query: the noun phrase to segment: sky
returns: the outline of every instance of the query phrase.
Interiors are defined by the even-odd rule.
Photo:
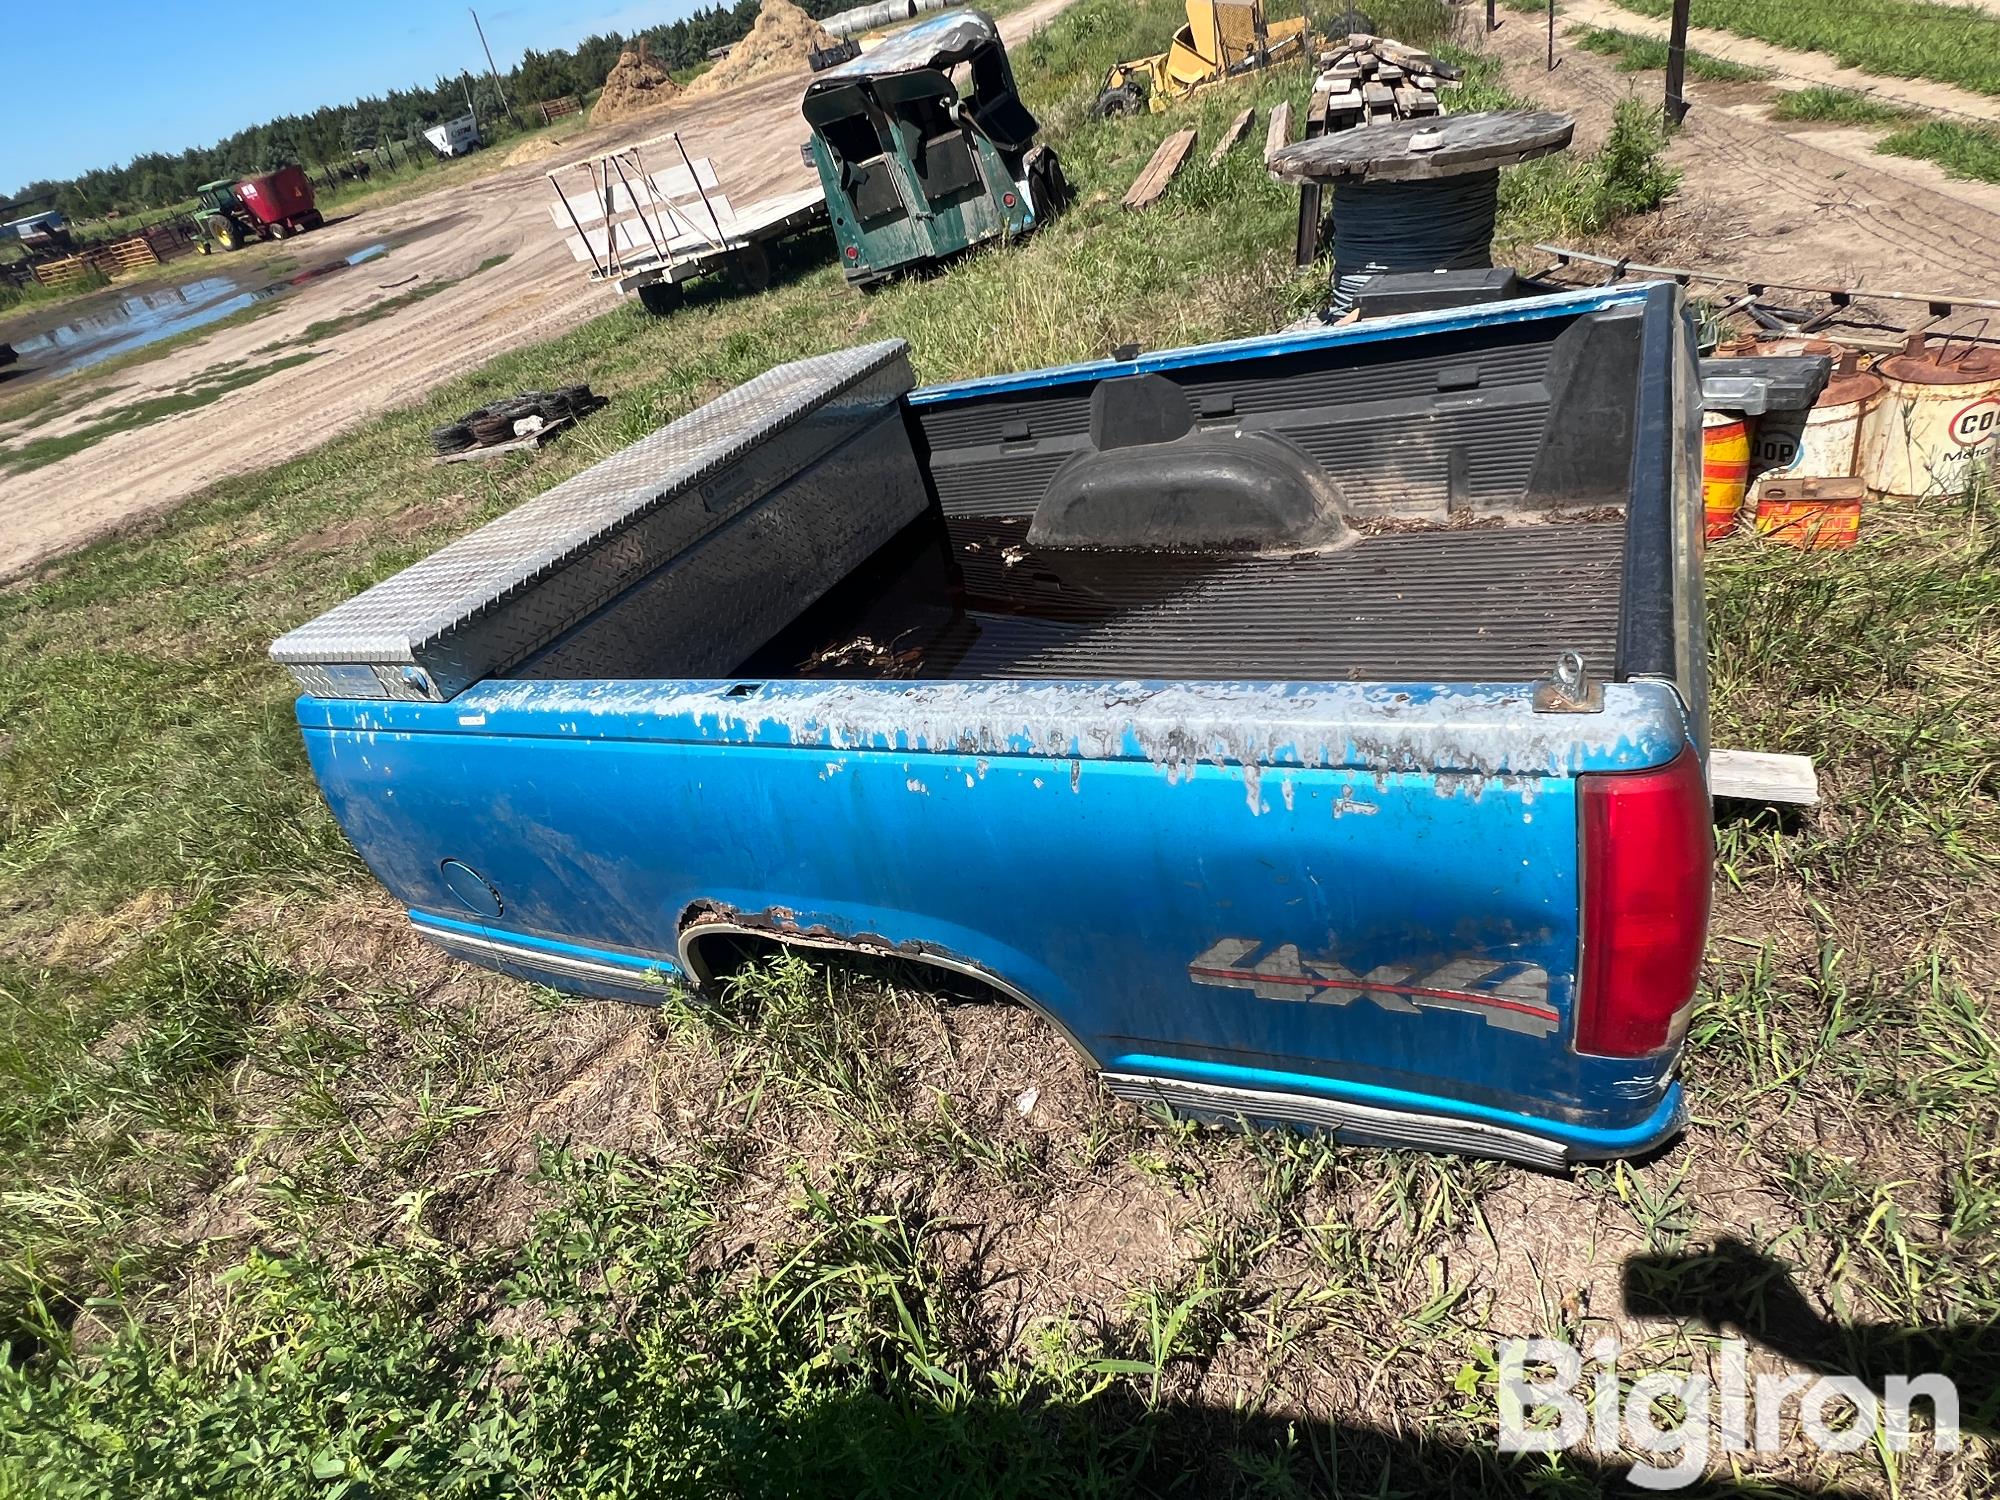
[[[7,89],[0,115],[0,192],[9,193],[32,180],[65,178],[96,166],[123,164],[142,152],[209,144],[251,123],[435,79],[465,69],[484,71],[484,56],[465,5],[454,0],[342,0],[325,6],[273,4],[265,0],[80,0],[79,10],[48,3],[10,5],[5,38]],[[487,0],[478,11],[498,67],[505,72],[527,48],[570,46],[588,34],[665,24],[696,9],[696,0]]]

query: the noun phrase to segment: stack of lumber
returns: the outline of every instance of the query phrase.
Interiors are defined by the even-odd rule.
[[[1353,32],[1341,46],[1318,54],[1319,71],[1309,109],[1309,136],[1369,125],[1443,113],[1439,93],[1461,85],[1462,70],[1396,40]]]

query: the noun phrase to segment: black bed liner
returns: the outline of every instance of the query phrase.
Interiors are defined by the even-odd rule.
[[[743,667],[744,675],[829,678],[1022,679],[1105,678],[1438,681],[1526,680],[1546,673],[1564,649],[1608,665],[1617,650],[1623,519],[1563,520],[1383,532],[1332,555],[1283,559],[1034,549],[1027,545],[1027,517],[951,517],[942,535],[927,521],[912,529]]]

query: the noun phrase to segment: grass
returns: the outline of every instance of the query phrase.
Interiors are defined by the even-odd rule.
[[[1692,14],[1692,23],[1802,51],[1826,53],[1845,65],[1883,76],[1935,80],[1983,94],[2000,95],[2000,14],[1974,5],[1935,5],[1912,0],[1871,0],[1864,6],[1845,5],[1830,0],[1704,0]],[[1671,0],[1615,0],[1622,8],[1662,20],[1671,15]]]
[[[1952,120],[1922,118],[1916,111],[1888,105],[1851,90],[1817,87],[1784,94],[1772,109],[1773,119],[1791,121],[1820,121],[1870,127],[1901,126],[1874,147],[1878,153],[1930,160],[1954,177],[2000,184],[2000,129]]]
[[[1875,147],[1880,153],[1933,160],[1950,176],[2000,184],[2000,128],[1943,120],[1930,120],[1892,134]]]
[[[315,356],[308,351],[258,364],[211,367],[176,390],[108,410],[102,417],[70,432],[39,438],[0,448],[0,473],[17,474],[27,473],[80,452],[117,433],[136,429],[165,418],[202,407]]]
[[[77,278],[60,286],[48,286],[35,281],[26,285],[0,284],[0,316],[34,312],[39,309],[82,298],[109,287],[112,283],[100,272],[91,267]]]
[[[299,336],[300,342],[313,343],[384,318],[460,284],[473,277],[506,262],[512,253],[502,253],[487,258],[463,276],[442,278],[427,282],[349,313],[309,324]],[[268,346],[274,350],[285,345]]]
[[[1617,59],[1618,71],[1625,72],[1665,70],[1668,63],[1668,46],[1665,41],[1622,31],[1580,26],[1567,27],[1564,35],[1584,50]],[[1689,48],[1686,57],[1687,75],[1695,80],[1714,82],[1744,82],[1765,80],[1772,76],[1769,70],[1733,63]]]
[[[1771,109],[1772,118],[1781,121],[1814,121],[1869,126],[1900,123],[1912,118],[1911,111],[1883,103],[1859,92],[1832,87],[1817,86],[1782,93]]]
[[[1493,1450],[1492,1348],[1506,1334],[1606,1331],[1631,1286],[1686,1319],[1642,1323],[1641,1367],[1682,1370],[1714,1349],[1701,1313],[1790,1286],[1821,1317],[1928,1328],[2000,1317],[1999,1071],[1987,929],[2000,876],[1994,705],[2000,685],[2000,525],[1989,500],[1870,517],[1857,552],[1801,555],[1722,545],[1709,554],[1717,742],[1814,753],[1830,796],[1811,817],[1726,820],[1717,934],[1687,1063],[1697,1122],[1661,1159],[1558,1178],[1472,1161],[1195,1128],[1110,1105],[1048,1030],[1021,1011],[911,986],[908,975],[773,958],[747,968],[715,1008],[663,990],[658,1008],[573,1003],[422,950],[341,837],[313,785],[268,638],[775,362],[834,344],[905,335],[924,380],[1268,329],[1313,303],[1325,280],[1289,267],[1296,202],[1244,147],[1211,169],[1199,153],[1155,212],[1126,215],[1116,199],[1165,133],[1191,118],[1211,137],[1244,102],[1303,96],[1295,73],[1163,117],[1094,123],[1086,112],[1106,60],[1156,47],[1182,8],[1085,0],[1013,61],[1081,196],[1033,241],[857,300],[815,249],[756,298],[701,288],[669,319],[625,307],[494,363],[270,471],[228,479],[143,532],[102,543],[0,594],[0,1429],[0,1496],[1400,1494],[1585,1495],[1613,1484],[1626,1458],[1503,1458]],[[1509,174],[1507,232],[1541,238],[1663,193],[1656,120],[1634,108],[1602,157]],[[429,463],[428,428],[502,393],[587,379],[613,403],[552,447],[476,473]],[[1879,1458],[1741,1459],[1754,1482],[1885,1490]],[[1977,1439],[1957,1460],[1906,1459],[1898,1494],[1985,1494],[1992,1464]],[[1736,1306],[1765,1342],[1796,1336]],[[1467,100],[1505,102],[1482,67]],[[1970,1337],[1945,1353],[1979,1375]]]

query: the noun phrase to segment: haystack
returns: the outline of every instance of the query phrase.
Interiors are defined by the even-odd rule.
[[[565,142],[555,137],[538,137],[521,143],[508,153],[504,160],[506,166],[515,166],[545,159],[562,151]]]
[[[661,65],[646,55],[642,38],[636,51],[621,51],[618,62],[607,77],[602,91],[592,110],[590,123],[597,125],[624,121],[660,108],[672,102],[682,92]]]
[[[723,61],[691,82],[687,90],[690,95],[712,93],[776,74],[807,72],[809,51],[832,46],[834,39],[790,0],[762,0],[760,15],[750,32],[732,47]]]

